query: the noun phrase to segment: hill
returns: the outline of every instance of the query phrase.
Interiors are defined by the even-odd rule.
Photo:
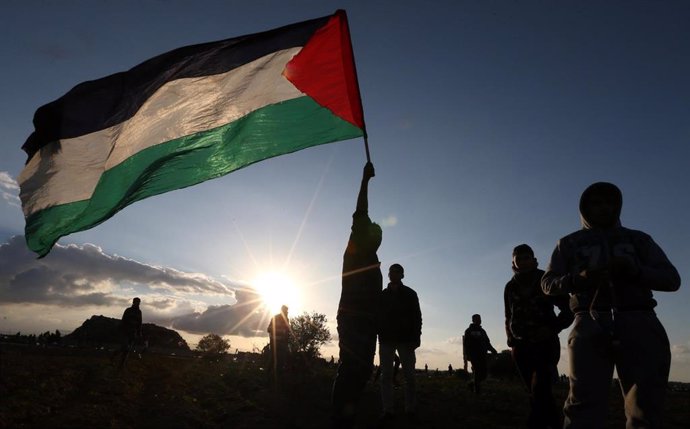
[[[62,343],[66,345],[76,345],[80,346],[93,345],[98,346],[106,344],[117,344],[120,342],[118,328],[121,320],[100,315],[98,316],[94,315],[71,333],[62,337]],[[190,351],[188,344],[176,331],[162,327],[149,323],[142,324],[142,331],[143,339],[148,341],[148,346],[153,349],[160,349],[182,351]]]

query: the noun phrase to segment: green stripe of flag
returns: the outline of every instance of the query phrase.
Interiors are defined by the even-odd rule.
[[[47,208],[33,214],[26,221],[26,235],[29,248],[43,257],[61,236],[93,227],[113,216],[119,210],[136,201],[169,191],[194,185],[229,173],[258,161],[317,145],[363,136],[363,130],[334,115],[331,111],[320,106],[309,97],[302,97],[262,108],[232,123],[210,130],[179,138],[145,149],[103,173],[91,199]]]

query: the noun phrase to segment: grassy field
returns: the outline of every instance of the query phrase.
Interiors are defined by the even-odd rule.
[[[58,348],[46,349],[3,345],[0,349],[0,427],[7,428],[239,428],[329,428],[330,390],[335,369],[326,366],[289,375],[277,388],[258,362],[235,361],[230,357],[214,361],[203,359],[151,354],[131,359],[120,373],[111,365],[107,351]],[[415,423],[400,421],[394,427],[445,428],[522,428],[527,414],[527,398],[521,386],[513,381],[487,380],[484,396],[476,397],[469,392],[464,381],[460,377],[431,373],[418,375],[419,405],[419,421]],[[668,392],[666,428],[686,428],[690,417],[690,392]],[[373,427],[380,412],[379,386],[369,384],[361,404],[360,427]],[[612,387],[609,428],[624,428],[620,394]],[[566,386],[558,386],[556,392],[560,404],[566,395]],[[402,404],[402,389],[397,389],[398,403]]]

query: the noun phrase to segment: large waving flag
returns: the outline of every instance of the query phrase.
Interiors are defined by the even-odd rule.
[[[260,33],[209,43],[180,48],[150,59],[127,71],[79,84],[62,97],[38,109],[34,117],[35,129],[23,147],[30,158],[19,177],[22,204],[26,220],[25,235],[29,248],[44,257],[60,237],[95,226],[135,201],[221,176],[258,161],[317,145],[366,135],[346,14],[340,9],[333,15],[307,21]]]

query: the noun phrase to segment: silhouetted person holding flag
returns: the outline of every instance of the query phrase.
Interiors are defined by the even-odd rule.
[[[283,305],[280,312],[272,317],[267,329],[269,335],[270,345],[270,353],[272,365],[272,371],[276,376],[284,371],[287,365],[290,329],[290,325],[288,315],[288,307]]]
[[[132,306],[128,307],[124,312],[118,328],[121,344],[121,348],[113,354],[111,360],[115,360],[120,355],[122,356],[118,365],[118,369],[122,369],[128,357],[134,346],[136,339],[142,337],[142,313],[140,309],[140,298],[135,297],[132,302]]]
[[[560,345],[558,334],[572,323],[573,315],[569,308],[568,298],[564,296],[546,296],[541,289],[541,281],[544,271],[540,270],[532,248],[525,243],[515,247],[512,254],[512,268],[514,275],[506,285],[504,291],[505,325],[508,346],[511,347],[512,356],[520,375],[526,386],[530,396],[530,412],[527,423],[527,429],[561,428],[562,424],[561,412],[555,405],[552,391],[553,373],[560,358]],[[554,307],[560,311],[557,316]]]
[[[579,206],[583,228],[560,239],[552,255],[550,263],[541,283],[543,291],[550,295],[570,295],[570,306],[575,314],[575,322],[568,341],[570,373],[570,391],[564,407],[565,418],[564,429],[603,428],[606,419],[608,399],[614,367],[617,372],[624,399],[627,428],[661,428],[663,404],[666,393],[671,357],[668,336],[653,310],[656,305],[652,291],[676,291],[680,286],[680,276],[659,246],[646,233],[621,227],[622,192],[612,183],[599,182],[591,185],[582,193]]]
[[[399,264],[392,264],[389,269],[389,284],[381,293],[381,303],[379,329],[379,352],[381,372],[381,393],[383,409],[382,420],[390,420],[394,415],[393,381],[394,377],[394,358],[397,352],[401,362],[405,384],[405,413],[409,416],[413,416],[416,411],[416,394],[415,371],[416,359],[415,350],[420,346],[421,340],[422,317],[418,297],[415,291],[401,282],[404,277],[404,268]]]
[[[334,428],[352,428],[355,422],[356,410],[362,392],[372,373],[377,337],[377,316],[379,309],[379,300],[382,287],[382,277],[379,260],[376,253],[382,241],[382,231],[379,225],[371,221],[368,215],[368,181],[375,176],[374,166],[369,161],[364,168],[350,235],[343,259],[342,286],[337,316],[337,327],[339,338],[339,365],[332,392],[333,418]]]
[[[463,341],[463,357],[465,364],[465,370],[468,360],[472,365],[473,380],[470,384],[474,393],[481,394],[481,384],[488,376],[487,353],[490,351],[493,355],[498,353],[491,344],[487,334],[481,326],[481,316],[475,313],[472,317],[472,322],[464,332]]]

